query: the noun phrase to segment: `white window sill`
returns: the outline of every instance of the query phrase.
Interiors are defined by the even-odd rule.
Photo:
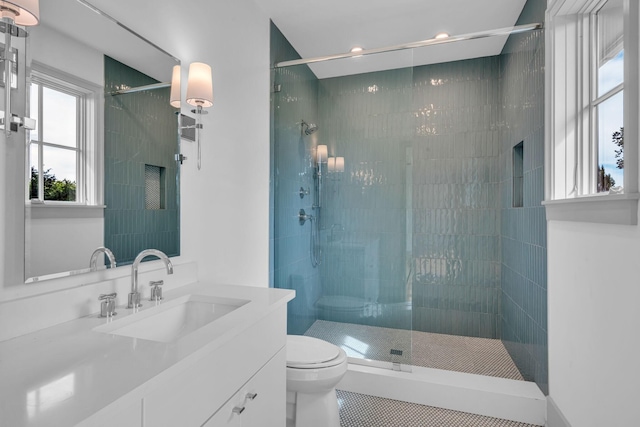
[[[105,205],[85,205],[73,203],[58,203],[54,202],[46,203],[38,203],[26,202],[25,207],[25,217],[33,219],[52,219],[75,218],[102,218],[104,214]]]
[[[640,193],[632,193],[630,194],[623,194],[590,196],[568,199],[543,201],[542,203],[545,207],[547,220],[583,222],[625,225],[638,225],[638,199],[640,199]]]

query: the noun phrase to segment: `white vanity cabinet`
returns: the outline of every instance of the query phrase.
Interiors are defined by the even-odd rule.
[[[282,374],[282,367],[286,362],[286,350],[282,349],[252,378],[233,395],[204,425],[204,427],[283,427],[286,422],[283,410],[278,412],[277,408],[282,408],[281,396],[286,392],[286,378]]]
[[[286,423],[286,348],[287,304],[296,294],[290,290],[221,285],[197,281],[170,291],[157,309],[150,303],[135,313],[124,309],[118,319],[106,319],[91,315],[12,339],[0,342],[0,427],[54,427],[63,426],[86,427],[110,426],[127,427],[199,427],[203,426],[284,427]],[[189,329],[182,309],[172,322],[146,322],[158,313],[168,313],[171,308],[192,300],[192,296],[220,302],[220,307],[213,305],[212,310],[221,310],[220,316],[194,329]],[[166,340],[137,337],[149,328],[168,328],[177,325],[186,329],[179,337]],[[223,305],[230,301],[243,303],[226,313]],[[185,305],[191,320],[203,313]],[[133,337],[120,332],[135,325]],[[104,325],[116,327],[104,331]]]
[[[286,422],[286,356],[285,352],[286,336],[286,308],[283,306],[233,338],[224,345],[198,357],[170,376],[160,381],[143,399],[143,427],[208,426],[240,426],[283,427]],[[233,407],[244,408],[239,415],[233,413]]]

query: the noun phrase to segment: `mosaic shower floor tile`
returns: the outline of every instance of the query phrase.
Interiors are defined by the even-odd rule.
[[[343,348],[350,357],[408,364],[418,366],[519,380],[523,380],[522,376],[500,340],[439,334],[336,322],[317,320],[304,334],[330,342]]]
[[[337,394],[340,413],[340,427],[535,427],[534,425],[472,414],[439,408],[349,392],[337,390]]]

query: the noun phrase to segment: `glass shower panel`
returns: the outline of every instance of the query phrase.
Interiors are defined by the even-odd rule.
[[[317,319],[315,304],[321,292],[320,269],[313,266],[311,258],[312,231],[316,237],[319,224],[315,219],[317,215],[314,208],[317,191],[315,187],[315,154],[321,132],[305,134],[302,123],[317,124],[317,94],[318,80],[307,66],[275,69],[272,97],[272,143],[271,168],[273,217],[272,224],[273,281],[275,287],[296,290],[296,297],[288,306],[288,333],[303,335]],[[299,219],[300,209],[315,220],[309,220],[302,224]],[[283,41],[282,49],[287,48]]]
[[[412,71],[411,66],[396,70],[322,78],[329,72],[304,65],[274,70],[273,117],[273,250],[275,287],[296,289],[297,296],[289,305],[289,333],[311,335],[340,345],[352,359],[382,362],[382,366],[399,368],[411,365],[412,296],[411,227],[411,143],[414,132],[412,106]],[[318,146],[326,146],[327,158],[318,162]],[[336,69],[358,71],[358,67],[341,64],[337,61]],[[357,65],[361,57],[348,60]]]
[[[320,122],[326,130],[322,136],[328,145],[329,156],[344,159],[344,171],[329,173],[323,200],[323,221],[326,240],[324,262],[321,266],[322,294],[317,303],[320,322],[316,326],[332,327],[340,331],[343,341],[349,344],[345,350],[351,357],[411,365],[411,313],[410,258],[407,253],[407,210],[408,166],[406,160],[413,133],[411,106],[412,68],[408,68],[322,79],[319,84]]]

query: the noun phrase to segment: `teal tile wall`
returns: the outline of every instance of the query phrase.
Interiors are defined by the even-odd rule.
[[[105,245],[112,250],[119,266],[131,263],[140,251],[150,248],[158,249],[170,256],[179,255],[179,225],[178,172],[174,156],[178,149],[176,110],[169,105],[169,88],[115,96],[105,95]],[[105,93],[124,87],[136,87],[159,82],[109,57],[105,56]],[[165,209],[145,210],[145,164],[165,168]]]
[[[415,268],[413,287],[413,326],[415,330],[477,337],[496,338],[500,337],[500,260],[499,197],[500,193],[499,154],[500,142],[499,57],[490,57],[414,68],[413,104],[415,119],[413,190],[413,261]]]
[[[271,192],[271,216],[272,238],[270,243],[272,264],[272,287],[296,289],[296,298],[288,304],[288,334],[303,334],[317,318],[314,305],[321,292],[319,269],[312,266],[309,252],[311,222],[301,226],[298,221],[298,212],[302,207],[308,214],[316,215],[312,208],[313,200],[311,196],[300,199],[299,188],[313,189],[313,155],[315,147],[326,130],[322,129],[310,136],[302,136],[301,131],[301,119],[313,124],[318,121],[317,101],[318,81],[307,65],[274,70],[272,77],[273,85],[279,85],[280,91],[272,90],[272,113],[271,174],[270,178]],[[277,28],[271,24],[271,63],[300,57]]]
[[[501,68],[504,133],[500,159],[502,194],[501,233],[502,261],[501,276],[502,298],[502,340],[524,377],[537,383],[544,393],[548,393],[547,304],[546,260],[547,252],[545,211],[541,204],[544,194],[544,31],[510,36],[501,56]],[[512,150],[521,140],[523,144],[523,208],[513,208],[512,191]],[[529,0],[526,5],[517,24],[544,22],[545,0]]]

